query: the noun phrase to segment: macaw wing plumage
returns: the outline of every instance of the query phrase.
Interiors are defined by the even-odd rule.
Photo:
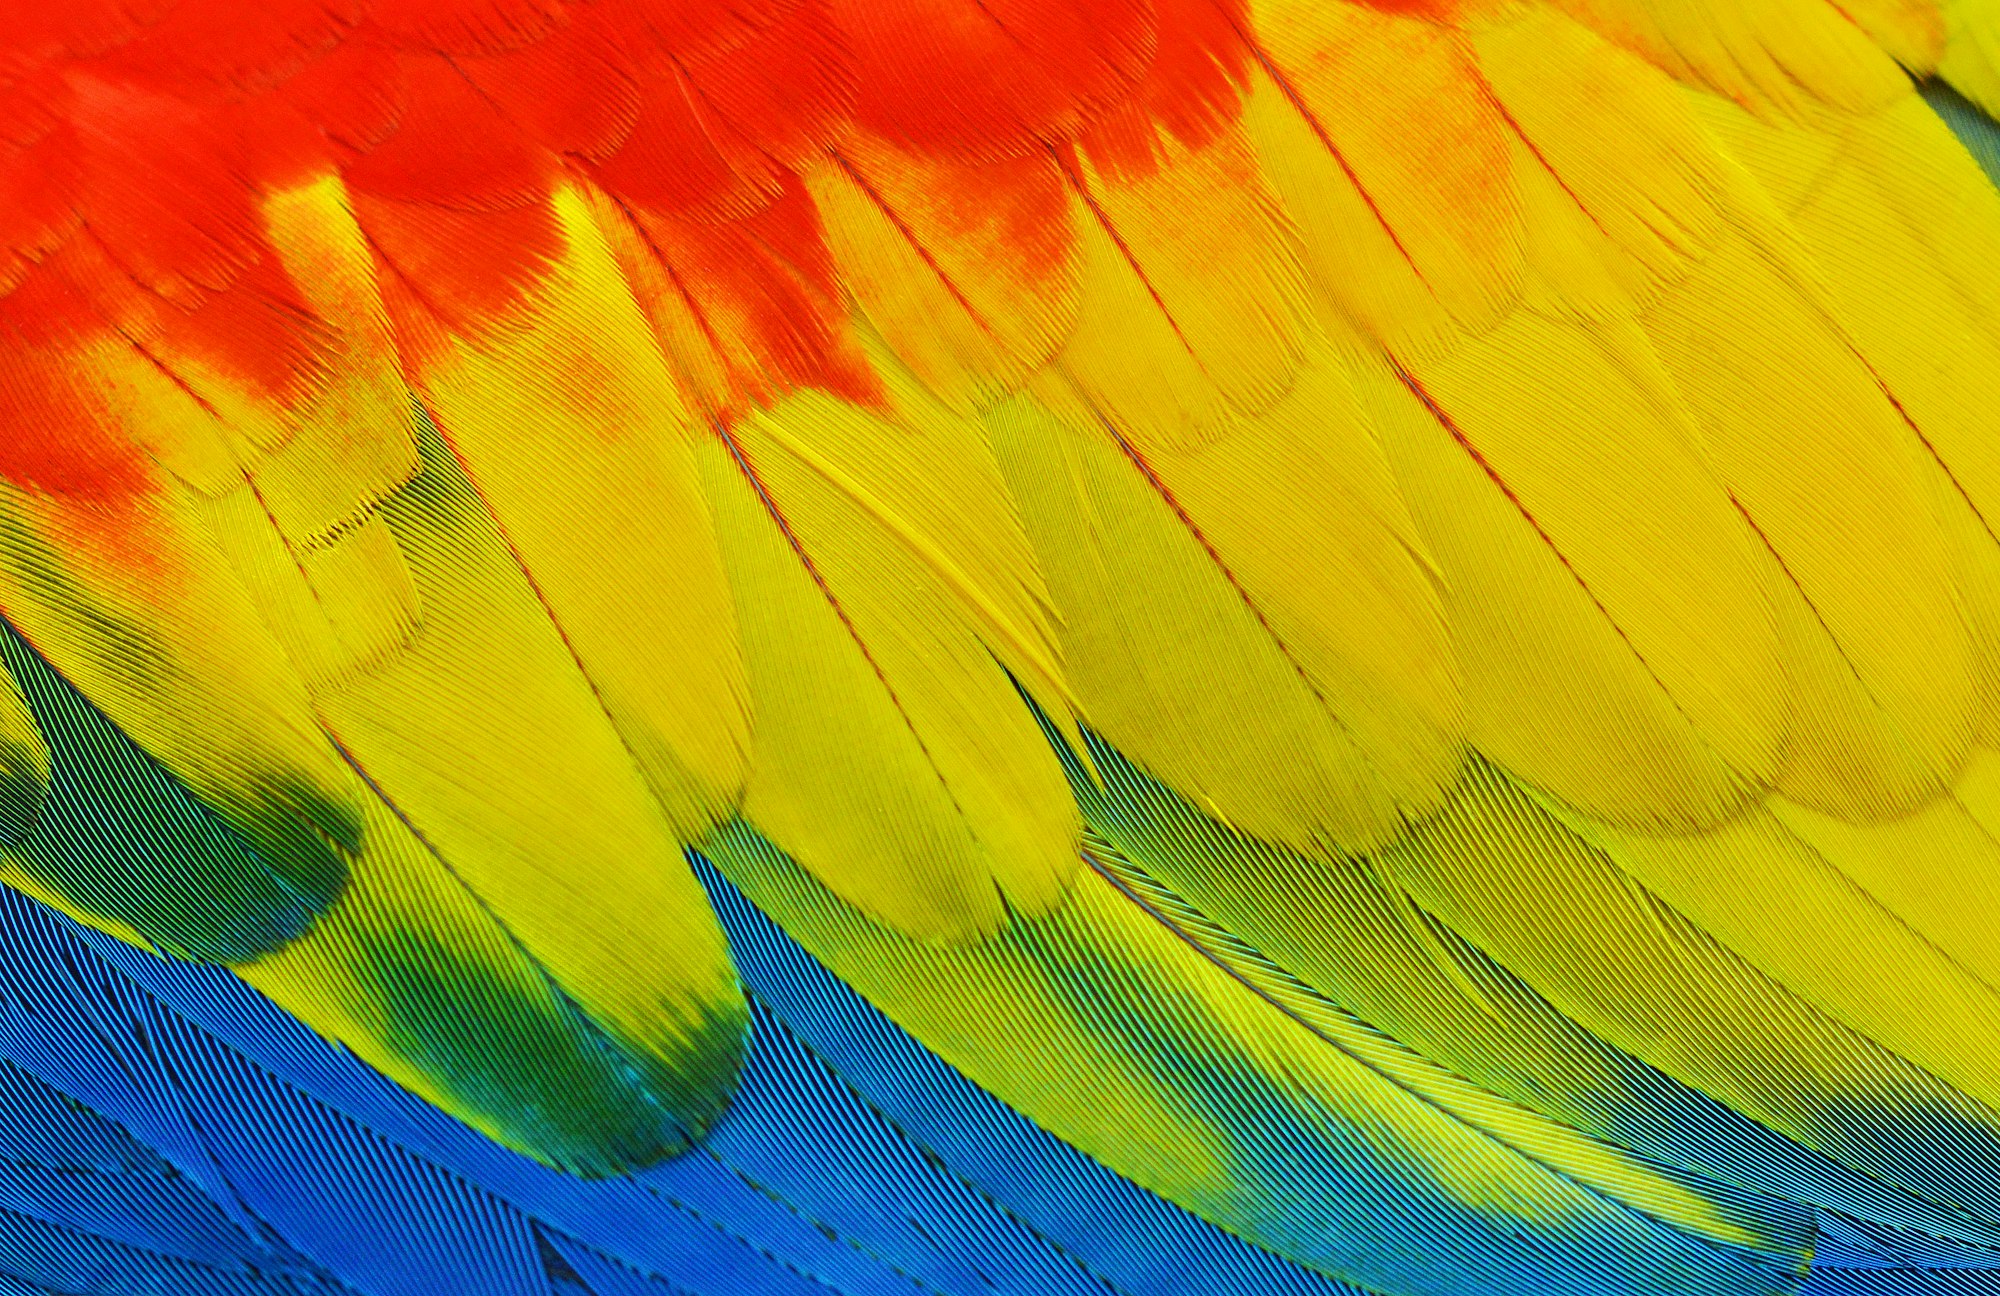
[[[926,1292],[1665,1293],[1940,1290],[2000,1256],[2000,190],[2000,9],[1984,0],[590,0],[84,0],[0,11],[0,883],[0,1292]]]

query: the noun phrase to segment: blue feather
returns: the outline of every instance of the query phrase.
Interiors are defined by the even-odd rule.
[[[2000,1270],[1890,1270],[1856,1268],[1819,1270],[1811,1276],[1800,1296],[2000,1296]]]
[[[1131,1185],[1024,1120],[939,1061],[813,960],[702,860],[695,859],[752,996],[754,1039],[744,1085],[727,1115],[699,1150],[630,1179],[586,1183],[511,1153],[409,1095],[285,1015],[224,970],[152,954],[94,932],[14,892],[0,890],[0,1275],[22,1293],[428,1296],[739,1296],[993,1296],[1214,1293],[1224,1296],[1339,1296],[1354,1289],[1274,1257]],[[1841,1263],[1812,1277],[1811,1293],[1974,1290],[1988,1253],[1914,1232],[1822,1215],[1823,1258]]]
[[[528,1296],[823,1296],[885,1292],[989,1296],[1210,1292],[1231,1296],[1335,1296],[1353,1290],[1260,1251],[1113,1176],[964,1081],[835,979],[699,861],[753,996],[755,1039],[743,1092],[701,1150],[633,1179],[588,1183],[547,1171],[422,1104],[276,1010],[224,971],[133,950],[13,893],[0,894],[0,1270],[0,1293],[186,1293]],[[1985,1253],[1908,1232],[1822,1216],[1823,1259],[1840,1263],[1811,1277],[1810,1296],[1999,1290],[1976,1265]]]

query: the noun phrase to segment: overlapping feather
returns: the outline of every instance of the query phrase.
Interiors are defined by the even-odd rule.
[[[2000,956],[1983,921],[2000,863],[2000,454],[1990,433],[2000,346],[2000,198],[1909,82],[1937,72],[1991,110],[1997,18],[1980,4],[1576,0],[1534,5],[1197,0],[333,5],[22,8],[0,46],[0,411],[0,877],[97,932],[79,939],[168,997],[226,983],[165,977],[109,937],[221,964],[412,1092],[546,1164],[597,1175],[637,1171],[700,1138],[733,1093],[749,1021],[710,894],[768,997],[812,978],[740,897],[950,1066],[1083,1155],[1259,1249],[1224,1253],[1245,1285],[1262,1252],[1373,1291],[1774,1291],[1804,1280],[1814,1210],[1976,1257],[2000,1238]],[[300,1196],[343,1170],[300,1139],[301,1179],[201,1185],[369,1290],[416,1290],[393,1257],[498,1230],[483,1290],[619,1289],[618,1263],[757,1290],[959,1285],[894,1226],[886,1278],[782,1222],[674,1269],[671,1213],[615,1260],[455,1186],[468,1215],[372,1258]],[[1137,1290],[1165,1280],[940,1108],[879,1058],[891,1120],[1086,1266]],[[210,1143],[244,1149],[253,1073],[171,1022]],[[92,1075],[8,1057],[195,1168],[193,1147]],[[221,1273],[246,1245],[188,1198],[172,1253]],[[767,1160],[725,1209],[825,1190]],[[783,1027],[758,1008],[748,1105]]]

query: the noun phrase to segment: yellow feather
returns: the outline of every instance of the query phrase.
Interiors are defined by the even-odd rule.
[[[639,306],[676,384],[682,406],[706,419],[714,419],[733,406],[730,374],[710,332],[695,312],[685,286],[675,277],[627,210],[594,186],[581,186],[575,191],[589,206],[600,233],[629,292]]]
[[[364,667],[405,647],[421,629],[421,613],[414,582],[391,530],[378,511],[371,511],[328,542],[299,555],[299,569],[313,590],[334,639],[346,659]]]
[[[2000,842],[2000,754],[1983,748],[1977,750],[1953,790],[1955,799],[1990,838]],[[1972,906],[1965,906],[1968,917],[1976,919],[1981,911]]]
[[[204,528],[188,492],[160,472],[114,528],[56,497],[0,486],[0,609],[52,666],[152,756],[260,847],[283,854],[273,834],[294,844],[338,876],[337,847],[352,844],[352,792],[341,764],[317,727],[300,677]],[[106,386],[96,392],[78,383],[78,403],[85,407],[103,391],[132,390],[120,381],[135,371],[106,366],[95,373]],[[119,417],[107,410],[106,431],[118,436]]]
[[[250,985],[399,1084],[508,1146],[576,1174],[628,1173],[682,1148],[720,1114],[740,1058],[741,1003],[719,995],[675,1024],[686,1033],[655,1029],[635,1058],[630,1035],[597,1030],[572,999],[579,982],[552,977],[505,921],[380,800],[370,797],[364,804],[364,842],[342,896],[307,932],[277,952],[236,970]]]
[[[384,503],[383,512],[416,584],[424,619],[408,648],[318,694],[317,712],[362,777],[573,1003],[622,1044],[671,1069],[709,1046],[712,1023],[732,1019],[737,992],[723,937],[659,804],[485,507],[432,433],[423,474]]]
[[[1691,837],[1654,837],[1618,832],[1572,819],[1571,827],[1649,892],[1753,968],[1829,1018],[1990,1106],[2000,1094],[2000,1051],[1989,1043],[2000,996],[1978,976],[1993,949],[1987,940],[1964,941],[1964,923],[1941,920],[1942,905],[1971,905],[1980,890],[1962,887],[2000,861],[2000,851],[1945,798],[1923,813],[1861,828],[1776,799],[1719,828]],[[1856,965],[1855,952],[1866,951],[1866,975]]]
[[[1288,96],[1259,68],[1244,99],[1243,130],[1256,146],[1262,172],[1298,231],[1314,294],[1312,305],[1328,336],[1351,349],[1369,349],[1373,340],[1405,352],[1437,349],[1454,330],[1450,315],[1402,250],[1364,193]]]
[[[32,830],[46,797],[51,775],[50,751],[31,710],[16,681],[5,667],[0,665],[0,847],[18,845]]]
[[[1355,747],[1363,778],[1379,783],[1404,816],[1416,816],[1432,805],[1457,773],[1462,727],[1458,672],[1438,589],[1439,576],[1340,361],[1324,353],[1301,374],[1292,392],[1269,411],[1196,452],[1162,448],[1145,457],[1147,467],[1172,502]]]
[[[701,456],[742,627],[756,730],[743,813],[842,896],[872,915],[921,939],[966,939],[1004,926],[1010,910],[1035,914],[1055,901],[1076,865],[1076,813],[1049,745],[998,657],[1027,665],[1030,688],[1053,667],[1029,561],[990,458],[971,425],[943,408],[907,399],[901,423],[822,394],[808,391],[744,420]]]
[[[1423,747],[1394,754],[1400,779],[1378,773],[1316,692],[1311,681],[1187,521],[1076,395],[1051,382],[992,411],[987,420],[1058,606],[1065,658],[1084,719],[1124,752],[1229,823],[1307,850],[1379,840],[1399,829],[1397,792],[1421,801],[1450,762],[1449,745],[1414,723]]]
[[[1042,153],[988,167],[1003,174],[986,183],[969,164],[939,162],[857,131],[844,137],[838,151],[804,172],[841,277],[863,315],[916,376],[962,411],[1001,393],[1049,360],[1074,329],[1078,310],[1074,237],[1069,226],[1078,213],[1073,203],[1051,214],[1039,200],[1062,195],[1065,182],[1053,158]]]
[[[370,668],[407,644],[416,632],[420,615],[414,583],[385,523],[375,511],[365,513],[329,542],[302,552],[291,547],[268,512],[262,495],[247,483],[234,491],[199,503],[198,512],[218,549],[243,585],[262,620],[283,647],[309,694],[336,686],[356,672]]]
[[[1443,1290],[1439,1274],[1480,1268],[1491,1286],[1519,1280],[1522,1290],[1550,1290],[1564,1261],[1531,1248],[1549,1240],[1566,1251],[1604,1222],[1605,1203],[1573,1179],[1617,1202],[1634,1202],[1721,1240],[1756,1243],[1750,1230],[1633,1161],[1469,1087],[1249,959],[1211,957],[1109,865],[1082,873],[1060,907],[976,948],[926,949],[865,923],[743,830],[729,830],[712,845],[730,879],[820,960],[956,1067],[1067,1142],[1126,1176],[1257,1243],[1342,1278],[1384,1290]],[[1370,1222],[1319,1188],[1318,1169],[1331,1165],[1398,1196],[1395,1215]],[[1429,1227],[1428,1236],[1477,1232],[1445,1260],[1398,1240]],[[1679,1290],[1674,1285],[1620,1280],[1620,1290]],[[1407,1177],[1433,1186],[1421,1194],[1400,1190]]]
[[[1733,187],[1725,159],[1701,130],[1684,93],[1663,73],[1558,13],[1527,8],[1510,14],[1506,21],[1471,32],[1480,70],[1517,133],[1513,172],[1528,208],[1525,225],[1531,261],[1544,277],[1554,280],[1572,310],[1597,294],[1577,290],[1564,278],[1595,262],[1625,296],[1643,299],[1656,285],[1683,277],[1717,240],[1723,219],[1721,196]]]
[[[554,200],[568,249],[528,304],[477,340],[456,342],[449,356],[424,364],[419,380],[427,403],[602,704],[682,839],[691,841],[733,810],[742,785],[748,740],[745,693],[731,601],[694,465],[693,444],[703,433],[674,398],[675,386],[581,196],[566,188]]]
[[[1741,113],[1722,121],[1731,145],[1770,190],[1799,195],[1787,210],[1791,228],[1822,273],[1819,280],[1826,303],[1922,440],[1919,468],[1950,547],[1952,578],[1976,643],[1982,738],[2000,736],[2000,551],[1993,539],[1992,520],[2000,517],[2000,450],[1991,434],[1992,411],[2000,406],[2000,266],[1984,252],[1985,232],[2000,226],[2000,197],[1931,112],[1912,96],[1883,113],[1847,121],[1839,132],[1749,125]],[[1780,130],[1824,140],[1838,151],[1810,150],[1804,178],[1782,165],[1799,154],[1743,147],[1746,137]]]
[[[1251,7],[1265,68],[1247,100],[1246,123],[1273,185],[1299,228],[1320,286],[1348,315],[1398,352],[1437,343],[1446,319],[1475,332],[1496,322],[1518,293],[1521,267],[1521,214],[1512,189],[1509,127],[1482,85],[1465,39],[1451,28],[1343,2],[1260,0]]]
[[[288,543],[299,550],[325,538],[415,473],[418,462],[410,410],[386,318],[376,294],[370,255],[336,178],[328,177],[269,195],[260,209],[266,231],[315,317],[295,325],[311,334],[318,362],[300,378],[301,393],[277,403],[219,372],[199,354],[174,350],[160,332],[173,308],[138,296],[119,324],[122,338],[103,345],[85,367],[99,370],[130,420],[125,435],[145,446],[167,470],[203,497],[225,494],[252,480]]]
[[[1688,83],[1701,85],[1761,113],[1808,114],[1823,104],[1852,111],[1868,111],[1908,92],[1904,74],[1843,11],[1824,0],[1551,0],[1556,7]]]
[[[1021,951],[1021,927],[997,939],[970,946],[928,946],[899,938],[841,903],[804,871],[734,825],[706,845],[735,884],[832,969],[919,1039],[938,1041],[953,1064],[990,1090],[1010,1093],[1016,1109],[1031,1111],[1084,1151],[1112,1154],[1114,1165],[1175,1201],[1228,1191],[1228,1151],[1220,1133],[1176,1095],[1149,1083],[1115,1039],[1095,1031],[1049,989],[1050,973],[1034,965],[1033,951]],[[1075,926],[1077,914],[1117,913],[1120,907],[1104,881],[1085,872],[1059,907],[1035,926]],[[1057,1055],[1067,1062],[1058,1070],[1046,1065]]]
[[[268,234],[305,302],[319,316],[321,373],[312,393],[288,414],[289,438],[247,468],[277,527],[297,552],[329,539],[419,470],[419,458],[410,402],[386,316],[376,290],[371,255],[337,178],[329,177],[267,197],[261,210]]]
[[[1947,12],[1955,0],[1843,0],[1838,9],[1863,29],[1873,41],[1914,75],[1927,75],[1935,72],[1945,52],[1949,27]]]
[[[1773,596],[1790,601],[1782,586],[1792,584],[1806,608],[1782,613],[1790,635],[1825,635],[1840,661],[1793,640],[1801,712],[1817,721],[1815,739],[1793,744],[1777,786],[1795,798],[1838,815],[1893,815],[1942,790],[1962,764],[1980,701],[1970,636],[1953,583],[1949,551],[1921,471],[1925,452],[1844,333],[1743,238],[1735,238],[1648,310],[1644,323],[1677,387],[1701,426],[1705,454],[1784,569]]]
[[[1989,113],[2000,111],[2000,4],[1992,0],[1943,0],[1947,37],[1945,51],[1937,66],[1938,73]]]
[[[990,426],[1062,612],[1061,633],[1084,716],[1128,754],[1245,830],[1308,849],[1355,849],[1399,832],[1403,816],[1423,813],[1453,775],[1458,759],[1457,680],[1427,560],[1341,370],[1325,356],[1273,410],[1197,450],[1122,448],[1082,399],[1049,382],[992,413]]]
[[[1080,312],[1059,362],[1079,388],[1121,429],[1147,447],[1159,444],[1195,445],[1221,432],[1234,418],[1257,414],[1288,392],[1303,354],[1308,313],[1304,275],[1296,240],[1258,174],[1254,156],[1240,134],[1229,130],[1195,151],[1163,136],[1159,169],[1148,177],[1105,175],[1085,161],[1073,177],[1086,213],[1081,216]]]
[[[863,326],[856,337],[883,388],[880,414],[895,434],[885,442],[836,447],[789,436],[786,447],[860,505],[952,593],[992,653],[1061,728],[1072,705],[1056,631],[1053,602],[983,426],[952,409],[897,361],[879,337]]]
[[[1977,782],[1976,769],[1995,758],[1981,752],[1962,778],[1954,795],[1937,799],[1913,814],[1884,824],[1855,825],[1774,797],[1769,813],[1790,835],[1931,948],[1915,956],[1895,957],[1890,951],[1908,948],[1908,938],[1899,932],[1863,945],[1846,946],[1825,927],[1817,940],[1825,947],[1844,950],[1865,949],[1883,958],[1883,976],[1836,979],[1826,994],[1829,1001],[1872,994],[1903,994],[1902,1009],[1934,1032],[1941,1027],[1936,999],[1906,987],[1917,976],[1939,976],[1938,967],[1946,961],[1990,991],[2000,988],[2000,936],[1988,918],[2000,901],[2000,846],[1959,799],[1959,790]],[[1954,1052],[1974,1052],[1979,1032],[1949,1040]],[[1802,898],[1795,911],[1789,904],[1776,912],[1781,917],[1811,908]],[[1893,1036],[1872,1030],[1872,1036],[1887,1043]]]
[[[1771,614],[1759,582],[1756,544],[1701,459],[1685,417],[1646,366],[1642,342],[1523,311],[1487,336],[1464,344],[1405,383],[1372,366],[1356,370],[1413,514],[1441,568],[1445,604],[1465,683],[1467,735],[1477,747],[1525,779],[1590,812],[1629,825],[1685,830],[1721,819],[1774,773],[1790,715]]]
[[[1605,855],[1490,768],[1477,768],[1450,807],[1390,851],[1383,862],[1429,911],[1518,976],[1567,1016],[1604,1040],[1796,1141],[1946,1205],[1963,1205],[1950,1172],[1935,1169],[1924,1144],[1942,1121],[1992,1130],[1993,1112],[1809,1005],[1705,934],[1692,918],[1642,887],[1637,876],[1675,885],[1697,898],[1703,877],[1719,885],[1747,869],[1746,885],[1774,887],[1780,907],[1792,905],[1781,878],[1805,881],[1825,865],[1762,813],[1713,834],[1673,839],[1599,835],[1617,856]],[[1931,959],[1932,983],[1948,991],[1928,1053],[1952,1060],[1955,1078],[1986,1087],[1996,1071],[1987,1028],[1952,1041],[1949,1024],[1990,1000],[1990,992]],[[1786,928],[1788,908],[1748,907],[1733,919],[1711,911],[1736,936]],[[1811,937],[1828,980],[1856,977],[1853,948],[1816,932]],[[1903,998],[1895,1039],[1924,1035],[1928,1004]]]

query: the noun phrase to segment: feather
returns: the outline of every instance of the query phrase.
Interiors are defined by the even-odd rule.
[[[1613,819],[1661,828],[1712,823],[1736,809],[1773,770],[1788,716],[1772,618],[1758,585],[1754,540],[1699,457],[1684,413],[1635,380],[1583,328],[1526,312],[1419,378],[1364,370],[1362,389],[1419,529],[1437,559],[1465,684],[1468,739],[1556,796]],[[1709,548],[1682,566],[1685,549],[1661,552],[1670,535]],[[1725,644],[1730,673],[1707,670],[1711,644]],[[1601,412],[1626,438],[1615,444],[1597,421]],[[1598,472],[1599,488],[1577,490]]]
[[[993,438],[1060,607],[1071,609],[1060,630],[1082,716],[1139,760],[1244,829],[1307,849],[1372,843],[1397,834],[1403,813],[1418,815],[1456,764],[1452,667],[1429,589],[1406,550],[1370,554],[1390,570],[1381,599],[1368,610],[1408,627],[1396,660],[1371,663],[1380,686],[1359,685],[1326,646],[1325,623],[1302,622],[1294,594],[1267,569],[1236,572],[1242,530],[1211,539],[1206,524],[1219,513],[1214,494],[1183,504],[1175,486],[1200,482],[1201,468],[1177,471],[1189,457],[1165,455],[1162,472],[1071,388],[1020,396],[988,416]],[[1258,422],[1278,446],[1319,414],[1321,432],[1331,432],[1344,395],[1336,377],[1292,398],[1299,407]],[[1251,450],[1242,431],[1206,448],[1207,464]],[[1321,530],[1295,533],[1303,547],[1345,557]],[[1365,463],[1372,450],[1363,428],[1350,422],[1351,455]],[[1368,712],[1395,685],[1409,698]],[[1364,531],[1364,544],[1394,545],[1394,538]],[[1126,668],[1135,659],[1150,663],[1143,674]]]
[[[963,954],[924,950],[862,926],[815,897],[794,868],[759,843],[725,836],[711,844],[737,879],[836,968],[923,1038],[956,1040],[947,1059],[1138,1182],[1220,1218],[1269,1248],[1366,1285],[1419,1287],[1436,1259],[1391,1240],[1392,1220],[1428,1218],[1458,1265],[1480,1268],[1483,1282],[1562,1285],[1567,1271],[1560,1259],[1547,1266],[1502,1239],[1508,1230],[1528,1230],[1557,1255],[1604,1230],[1619,1240],[1606,1255],[1646,1254],[1653,1245],[1686,1257],[1667,1266],[1718,1264],[1717,1275],[1691,1281],[1727,1282],[1729,1244],[1759,1248],[1763,1239],[1716,1221],[1705,1233],[1722,1251],[1700,1260],[1669,1230],[1643,1223],[1479,1130],[1458,1123],[1325,1038],[1186,944],[1171,925],[1103,873],[1081,875],[1065,906],[1044,923],[1017,925],[1010,939]],[[1280,1213],[1262,1205],[1278,1183],[1294,1176],[1327,1181],[1310,1209],[1297,1197]],[[1348,1204],[1364,1182],[1398,1207],[1365,1223]],[[1031,1057],[1002,1043],[1025,1032],[1045,1042]],[[1143,1034],[1111,1023],[1150,1023]]]
[[[679,859],[668,823],[503,538],[439,440],[431,440],[425,472],[386,507],[386,516],[417,580],[426,613],[424,633],[406,653],[318,703],[322,720],[412,847],[441,861],[452,888],[462,888],[562,1005],[580,1008],[623,1067],[636,1068],[665,1138],[677,1142],[712,1120],[735,1068],[742,1013],[719,933]],[[616,915],[599,907],[595,881],[609,868],[624,871]],[[620,1153],[580,1153],[608,1170],[622,1163]],[[518,1059],[499,1051],[480,1066],[513,1070]],[[568,775],[553,783],[543,773],[554,763]]]
[[[331,750],[316,733],[302,685],[208,540],[184,492],[135,453],[126,462],[135,493],[95,506],[76,497],[0,486],[0,605],[39,654],[81,687],[126,732],[142,735],[152,754],[188,784],[255,849],[210,858],[224,891],[184,909],[182,921],[150,930],[134,924],[136,900],[65,895],[73,910],[177,948],[247,957],[333,899],[341,885],[356,829],[355,792]],[[40,358],[11,349],[6,360],[33,385]],[[28,427],[55,432],[33,409],[20,412]]]
[[[1761,0],[1725,8],[1697,0],[1674,0],[1657,4],[1637,4],[1624,0],[1560,0],[1556,7],[1684,80],[1702,85],[1740,103],[1787,113],[1807,112],[1815,102],[1848,111],[1867,111],[1905,92],[1904,82],[1889,58],[1870,41],[1866,29],[1837,8],[1810,0]],[[1879,14],[1879,6],[1863,5],[1862,13]]]
[[[1279,2],[1252,7],[1261,67],[1270,81],[1253,89],[1249,118],[1265,165],[1292,219],[1298,221],[1320,285],[1350,318],[1395,350],[1436,344],[1451,323],[1475,330],[1495,321],[1519,291],[1521,220],[1510,187],[1506,121],[1479,83],[1462,33],[1387,6]]]
[[[1211,820],[1114,753],[1100,747],[1093,753],[1103,790],[1080,793],[1091,827],[1160,885],[1199,902],[1209,919],[1309,985],[1318,995],[1506,1100],[1705,1180],[1816,1203],[1862,1217],[1991,1246],[2000,1236],[1991,1225],[1808,1150],[1591,1035],[1439,916],[1446,910],[1416,898],[1424,867],[1406,878],[1404,860],[1432,858],[1427,832],[1373,858],[1316,859],[1245,837]],[[1451,819],[1475,794],[1461,789],[1439,823],[1449,839]]]
[[[1989,433],[2000,359],[2000,198],[1974,158],[1991,151],[1997,18],[1988,0],[1321,0],[329,0],[0,3],[0,1024],[0,1291],[995,1296],[1005,1293],[1781,1293],[1897,1290],[1907,1273],[2000,1270],[2000,949],[1989,932],[2000,826],[2000,484]]]
[[[932,157],[857,132],[842,140],[838,151],[803,176],[825,225],[829,249],[859,310],[913,373],[934,391],[962,409],[1005,390],[1047,363],[1076,326],[1078,298],[1074,207],[1062,171],[1051,156],[1031,154],[980,166]]]
[[[565,191],[555,204],[566,253],[522,313],[428,361],[415,378],[417,390],[511,551],[676,831],[691,840],[726,813],[740,794],[748,735],[741,667],[726,583],[697,479],[691,414],[657,399],[672,383],[581,199]]]
[[[1031,587],[1024,588],[1025,545],[1013,535],[997,472],[965,421],[935,406],[922,423],[886,424],[860,407],[803,395],[739,425],[727,449],[711,447],[704,466],[737,596],[758,730],[744,809],[790,843],[829,885],[886,922],[923,937],[965,939],[1001,927],[1012,909],[1039,912],[1055,900],[1074,865],[1074,821],[1055,761],[1039,730],[982,630],[997,624],[1015,644],[1035,644]],[[1045,679],[1051,657],[1044,639],[1039,652]],[[892,436],[895,453],[867,452]],[[974,617],[980,603],[1000,616]]]
[[[1194,150],[1168,138],[1158,143],[1166,156],[1150,175],[1127,176],[1082,162],[1069,176],[1083,208],[1079,318],[1059,361],[1064,371],[1113,423],[1144,445],[1201,445],[1236,417],[1259,414],[1290,389],[1302,356],[1304,285],[1296,249],[1253,168],[1250,152],[1240,137],[1227,133]]]
[[[2000,48],[1996,48],[1993,33],[1994,12],[1988,0],[1951,0],[1943,6],[1946,37],[1944,52],[1937,69],[1947,81],[1991,113],[2000,101]]]

